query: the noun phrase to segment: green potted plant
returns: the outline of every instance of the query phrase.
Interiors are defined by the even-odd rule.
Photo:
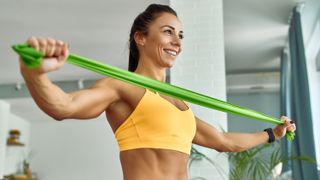
[[[236,180],[245,178],[246,179],[274,179],[280,175],[282,168],[282,164],[287,163],[291,160],[297,160],[306,161],[310,163],[315,163],[317,162],[313,159],[306,156],[287,156],[287,154],[283,154],[281,150],[280,141],[273,142],[275,143],[261,145],[251,149],[242,152],[236,153],[228,153],[229,160],[230,164],[230,180]]]
[[[240,180],[244,179],[248,180],[253,179],[275,179],[281,172],[282,164],[287,162],[291,160],[301,160],[306,161],[310,163],[315,163],[315,160],[310,158],[306,156],[288,156],[282,153],[280,143],[279,141],[273,142],[275,143],[261,145],[242,152],[234,153],[223,153],[228,157],[230,165],[229,178],[231,180]],[[191,153],[189,164],[189,169],[191,169],[193,162],[198,161],[207,161],[215,168],[222,178],[226,175],[221,166],[216,162],[197,150],[197,149],[193,147]],[[205,180],[205,178],[199,176],[191,178],[190,180]]]

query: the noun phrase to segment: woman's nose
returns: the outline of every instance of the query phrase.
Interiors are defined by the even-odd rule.
[[[179,47],[181,46],[181,40],[179,35],[178,35],[174,36],[174,37],[172,41],[172,44]]]

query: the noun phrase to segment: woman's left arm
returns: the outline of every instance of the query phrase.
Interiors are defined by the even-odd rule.
[[[267,143],[269,138],[268,133],[264,131],[260,132],[252,133],[247,133],[219,132],[216,128],[205,122],[196,117],[195,116],[197,127],[196,134],[193,140],[193,143],[202,146],[214,149],[220,152],[238,152],[246,150],[256,146],[260,144]],[[295,123],[290,124],[290,119],[284,116],[281,117],[285,124],[276,126],[273,130],[274,135],[276,140],[281,138],[285,135],[286,131],[295,131]]]

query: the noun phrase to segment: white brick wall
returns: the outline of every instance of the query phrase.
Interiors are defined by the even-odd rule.
[[[181,86],[222,100],[226,99],[225,64],[224,50],[223,17],[223,13],[222,0],[201,0],[197,1],[175,0],[171,0],[170,5],[177,11],[179,18],[182,22],[185,37],[183,41],[183,51],[171,71],[171,83],[175,85]],[[220,166],[225,173],[222,177],[215,167],[206,162],[198,162],[192,165],[189,174],[190,179],[195,176],[200,176],[209,179],[228,179],[228,162],[227,157],[213,150],[203,148],[196,146],[197,149],[206,154]],[[193,112],[201,119],[209,123],[218,128],[222,127],[225,130],[227,130],[227,119],[226,114],[213,110],[194,105],[192,105]]]
[[[4,174],[5,168],[6,147],[6,140],[9,120],[10,110],[10,105],[7,103],[1,100],[0,101],[0,179],[2,179]]]

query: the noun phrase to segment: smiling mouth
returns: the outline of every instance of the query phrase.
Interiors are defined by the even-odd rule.
[[[170,55],[174,57],[176,57],[178,54],[178,52],[174,50],[166,49],[164,49],[165,52]]]

